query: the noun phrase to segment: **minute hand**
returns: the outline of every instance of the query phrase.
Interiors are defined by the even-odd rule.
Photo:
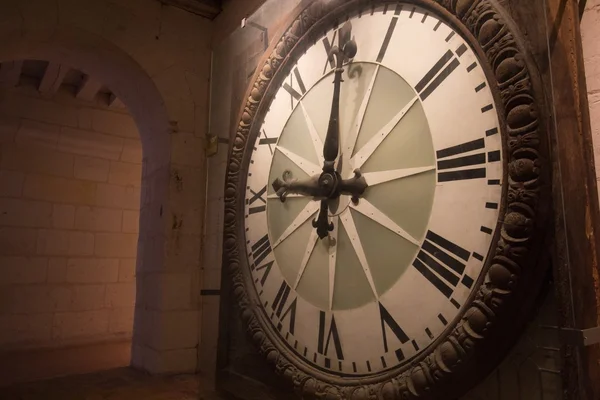
[[[334,90],[332,102],[331,111],[328,127],[323,149],[324,163],[323,172],[334,172],[334,163],[337,158],[339,150],[339,112],[340,94],[343,70],[342,68],[342,64],[344,57],[343,53],[337,47],[331,50],[337,57],[337,64],[334,81]]]

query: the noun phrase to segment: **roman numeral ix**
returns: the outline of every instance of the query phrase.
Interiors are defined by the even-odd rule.
[[[251,254],[253,258],[254,262],[250,269],[254,270],[256,266],[258,266],[272,251],[272,249],[268,238],[268,234],[265,235],[253,245],[251,247]]]
[[[461,247],[438,235],[431,231],[428,231],[424,243],[412,265],[426,278],[445,296],[450,298],[461,277],[464,273],[465,267],[465,263],[469,260],[471,253]],[[470,288],[474,280],[466,274],[463,279],[463,284]]]

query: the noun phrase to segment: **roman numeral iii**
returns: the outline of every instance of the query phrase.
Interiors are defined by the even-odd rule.
[[[437,156],[438,182],[445,182],[486,178],[486,160],[485,143],[485,139],[481,138],[437,151]],[[487,152],[487,162],[495,162],[500,161],[500,150]],[[478,150],[484,150],[473,154],[465,155],[463,154],[476,151]]]
[[[263,237],[253,245],[251,246],[252,256],[254,261],[252,269],[260,264],[272,251],[272,249],[268,238],[268,234]]]

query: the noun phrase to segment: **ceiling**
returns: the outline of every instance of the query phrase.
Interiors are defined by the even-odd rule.
[[[177,7],[192,13],[212,20],[221,12],[222,8],[222,0],[158,0],[162,3]]]

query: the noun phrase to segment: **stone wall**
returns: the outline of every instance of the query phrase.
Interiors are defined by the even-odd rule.
[[[126,337],[131,337],[133,325],[135,259],[137,250],[141,177],[141,143],[133,119],[126,111],[116,111],[95,104],[76,101],[71,93],[61,92],[51,99],[43,98],[32,85],[0,92],[0,266],[0,349],[56,346]]]
[[[143,151],[141,189],[134,188],[140,198],[140,231],[136,267],[136,291],[132,355],[132,365],[153,373],[188,372],[198,370],[198,353],[200,314],[201,257],[206,175],[204,151],[208,121],[211,21],[153,0],[56,0],[0,0],[0,34],[3,39],[0,48],[0,62],[28,59],[49,61],[77,68],[108,87],[128,108],[138,129]],[[111,207],[114,197],[106,195],[102,204],[97,204],[96,194],[85,201],[87,206]],[[105,184],[89,181],[83,186],[101,188]],[[113,155],[110,144],[104,144],[103,150]],[[97,232],[93,235],[95,240],[105,234]],[[48,116],[54,118],[54,111],[45,110]],[[56,182],[66,178],[55,177]]]

